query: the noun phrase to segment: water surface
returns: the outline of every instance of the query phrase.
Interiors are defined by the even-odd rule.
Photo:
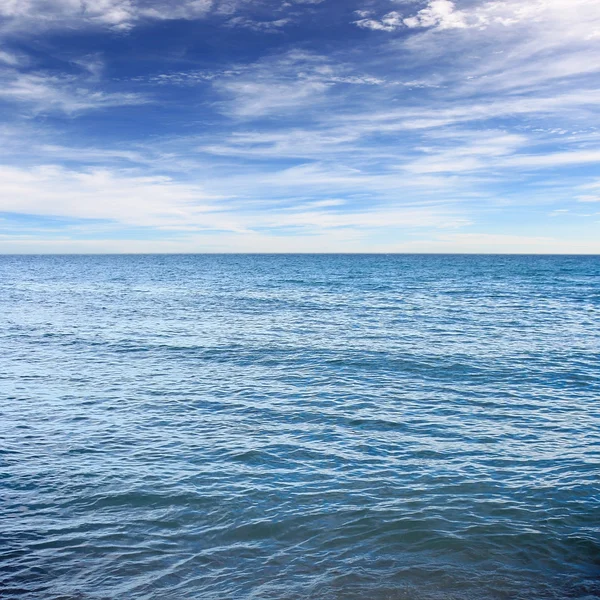
[[[0,597],[8,599],[117,600],[264,600],[592,599],[600,597],[600,257],[389,256],[228,256],[0,256]]]

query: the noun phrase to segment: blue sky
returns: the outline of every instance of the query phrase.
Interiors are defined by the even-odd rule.
[[[0,0],[0,252],[477,252],[600,253],[600,1],[591,0],[170,0]]]

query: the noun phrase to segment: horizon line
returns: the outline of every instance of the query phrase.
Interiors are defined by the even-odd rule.
[[[575,253],[519,252],[275,252],[240,252],[217,251],[213,252],[47,252],[10,252],[6,253],[0,252],[0,257],[39,256],[297,256],[301,255],[306,256],[537,256],[560,257],[600,257],[600,253],[587,253],[583,252]]]

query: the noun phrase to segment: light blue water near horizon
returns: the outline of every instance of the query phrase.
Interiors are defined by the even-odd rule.
[[[329,255],[109,255],[105,256],[0,256],[0,597],[4,599],[105,600],[145,599],[340,600],[517,599],[600,598],[600,257],[555,256]]]

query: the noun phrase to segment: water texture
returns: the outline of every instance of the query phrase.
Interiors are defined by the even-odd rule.
[[[600,599],[600,257],[396,256],[227,256],[0,256],[0,595],[1,599],[101,600],[150,599],[253,600]]]

